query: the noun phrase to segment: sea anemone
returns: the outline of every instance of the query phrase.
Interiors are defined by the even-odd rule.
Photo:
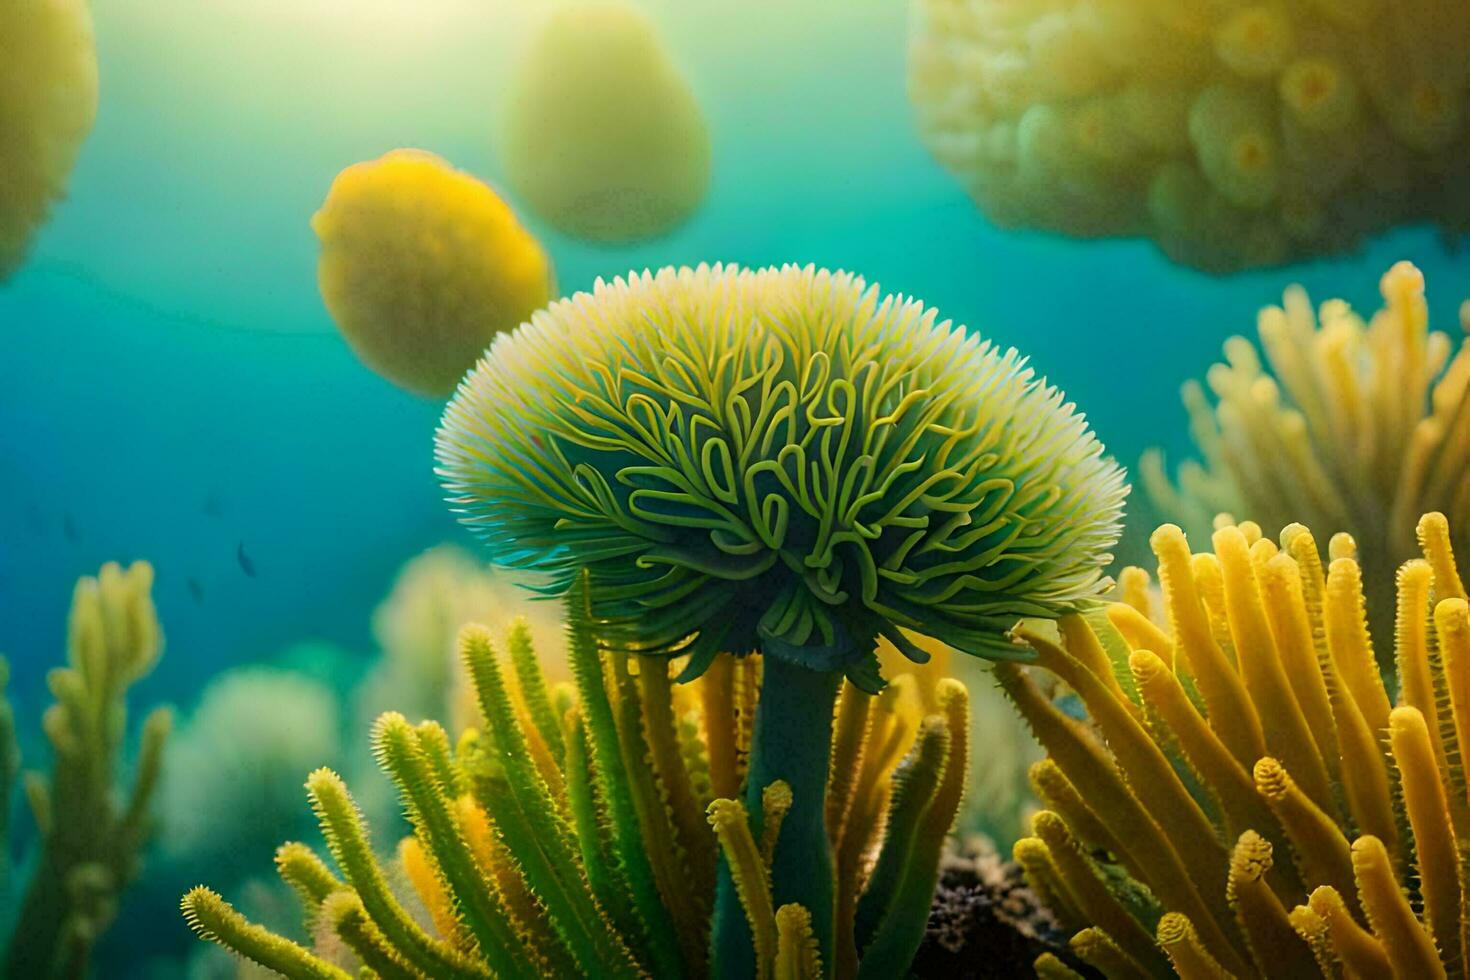
[[[1397,226],[1431,221],[1452,235],[1470,230],[1470,119],[1464,109],[1470,94],[1470,11],[1456,4],[1394,6],[1383,1],[1228,3],[1176,0],[923,0],[916,10],[910,56],[910,92],[925,143],[989,216],[1000,225],[1034,227],[1079,236],[1140,236],[1154,240],[1174,261],[1221,273],[1352,250],[1369,236]]]
[[[1400,261],[1383,276],[1380,286],[1385,306],[1366,322],[1342,300],[1329,300],[1316,311],[1300,286],[1287,290],[1282,305],[1264,308],[1257,325],[1269,373],[1249,341],[1237,336],[1225,342],[1225,362],[1211,367],[1206,380],[1216,402],[1212,406],[1199,383],[1191,381],[1182,390],[1192,433],[1204,459],[1180,465],[1176,484],[1168,479],[1158,451],[1144,455],[1139,478],[1158,510],[1197,537],[1209,534],[1216,514],[1250,514],[1271,534],[1297,520],[1324,531],[1349,532],[1333,546],[1342,552],[1362,555],[1373,632],[1386,646],[1394,616],[1391,570],[1417,552],[1416,521],[1423,512],[1447,513],[1461,551],[1470,550],[1470,485],[1462,477],[1470,463],[1470,348],[1429,329],[1423,277],[1413,265]]]
[[[549,260],[536,239],[521,226],[512,210],[489,186],[422,150],[399,149],[376,160],[350,166],[339,174],[311,224],[322,245],[318,276],[322,298],[344,337],[363,362],[388,380],[412,392],[432,397],[447,396],[495,334],[515,327],[549,299],[554,288]]]
[[[900,632],[906,627],[982,657],[1016,656],[1001,634],[1023,616],[1055,617],[1098,596],[1125,489],[1121,472],[1059,392],[1036,378],[1014,350],[1003,353],[911,299],[884,295],[855,276],[792,266],[754,271],[719,265],[629,276],[557,303],[493,346],[450,403],[437,437],[438,470],[462,519],[484,539],[495,562],[544,569],[557,592],[588,576],[592,615],[617,647],[643,653],[690,654],[684,677],[698,676],[719,651],[763,651],[766,665],[746,804],[755,812],[762,787],[783,780],[794,792],[772,874],[778,903],[797,902],[812,912],[825,961],[831,948],[831,875],[822,810],[834,699],[842,674],[873,691],[881,684],[874,649],[881,635],[919,663],[928,656]],[[748,944],[727,888],[716,941]],[[742,952],[722,947],[738,971]]]
[[[185,915],[199,934],[286,976],[341,979],[360,963],[390,977],[705,976],[725,969],[708,946],[718,850],[725,854],[762,975],[803,980],[852,975],[862,948],[864,977],[901,975],[922,937],[939,870],[939,854],[966,778],[966,694],[952,680],[938,685],[942,712],[922,719],[907,676],[875,697],[849,684],[842,694],[833,753],[832,846],[843,857],[835,885],[850,965],[837,971],[819,956],[806,907],[773,904],[768,871],[792,805],[789,786],[771,783],[758,794],[764,826],[754,832],[736,795],[746,781],[761,657],[721,654],[693,686],[673,686],[667,658],[609,653],[597,643],[581,588],[569,604],[568,640],[577,693],[548,689],[524,621],[512,624],[503,646],[484,626],[465,626],[458,645],[487,723],[452,742],[440,726],[385,713],[373,729],[378,761],[397,784],[413,827],[390,868],[375,858],[365,825],[342,781],[325,768],[311,774],[306,785],[339,873],[298,842],[277,851],[277,870],[302,898],[312,950],[248,922],[211,890],[196,887],[183,900]]]
[[[652,22],[633,4],[625,2],[577,2],[560,5],[552,12],[527,55],[510,92],[500,156],[511,186],[536,214],[566,234],[600,243],[629,242],[661,236],[685,222],[703,200],[710,177],[710,143],[704,117],[687,81],[671,59]]]
[[[3,952],[5,977],[84,976],[93,947],[116,917],[121,895],[138,873],[139,855],[153,832],[152,805],[172,716],[166,708],[155,709],[143,722],[131,788],[122,800],[116,789],[127,727],[126,696],[130,686],[152,670],[161,652],[163,639],[151,597],[153,570],[146,562],[137,562],[125,569],[109,562],[96,577],[81,577],[75,589],[68,623],[68,666],[52,671],[47,680],[57,702],[46,710],[42,723],[54,756],[52,774],[27,773],[24,790],[36,825],[38,853],[20,901],[12,904],[3,889],[10,850],[7,820],[0,822],[0,928],[14,924]],[[20,763],[12,708],[2,695],[8,667],[0,657],[0,814],[10,814],[10,796]]]
[[[66,182],[96,115],[98,92],[98,73],[91,13],[86,0],[10,0],[0,8],[0,189],[0,284],[19,267],[35,232],[45,221],[53,204],[64,195]]]
[[[1462,748],[1470,723],[1470,611],[1442,515],[1431,512],[1418,522],[1424,554],[1398,569],[1394,656],[1401,689],[1395,706],[1376,668],[1363,618],[1362,570],[1351,557],[1336,557],[1325,567],[1314,536],[1302,525],[1289,525],[1276,545],[1251,522],[1222,525],[1213,535],[1214,553],[1192,553],[1180,528],[1164,524],[1152,536],[1162,594],[1161,610],[1141,569],[1124,572],[1123,601],[1092,618],[1063,617],[1058,637],[1027,629],[1017,633],[1088,721],[1053,703],[1036,677],[1011,663],[997,668],[1004,687],[1049,754],[1033,774],[1047,808],[1034,819],[1034,837],[1017,843],[1016,852],[1032,883],[1073,937],[1072,949],[1111,978],[1172,970],[1183,976],[1375,976],[1462,977],[1465,877],[1458,846],[1469,811]]]

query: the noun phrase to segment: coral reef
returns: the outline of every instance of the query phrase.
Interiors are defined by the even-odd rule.
[[[1200,0],[923,0],[916,13],[910,63],[910,91],[926,144],[995,222],[1083,236],[1146,236],[1178,262],[1220,273],[1350,250],[1369,236],[1395,226],[1431,221],[1452,235],[1470,230],[1470,125],[1465,108],[1470,95],[1470,10],[1448,0],[1321,2],[1282,0],[1235,4]]]
[[[350,166],[338,175],[311,224],[321,243],[318,277],[322,298],[345,339],[366,365],[393,383],[417,394],[446,397],[497,333],[513,328],[552,297],[553,281],[549,260],[537,240],[522,227],[510,207],[488,186],[426,151],[399,149],[376,160]]]
[[[495,344],[447,407],[437,439],[439,473],[464,521],[483,538],[496,562],[545,570],[554,592],[587,575],[593,616],[616,647],[644,654],[689,654],[685,678],[699,676],[720,651],[763,651],[764,677],[745,803],[760,833],[760,792],[780,780],[794,793],[771,869],[776,902],[807,907],[824,963],[833,950],[832,885],[823,809],[834,702],[842,676],[871,691],[882,686],[874,649],[880,635],[917,663],[929,657],[900,631],[906,627],[981,657],[1016,656],[1001,634],[1022,616],[1054,616],[1096,598],[1125,490],[1120,471],[1060,393],[1035,378],[1015,351],[1002,353],[913,300],[884,295],[855,276],[792,266],[755,271],[716,265],[632,275],[556,303]],[[751,971],[753,953],[728,878],[722,878],[716,921],[716,961],[737,976]]]
[[[1076,721],[1043,693],[1041,679],[1012,664],[997,667],[1002,684],[1049,753],[1032,774],[1046,806],[1014,851],[1030,882],[1069,933],[1072,951],[1111,978],[1175,971],[1182,976],[1465,976],[1463,906],[1466,876],[1459,852],[1470,812],[1461,744],[1470,725],[1470,613],[1443,514],[1429,513],[1417,525],[1423,554],[1398,569],[1394,655],[1401,687],[1395,707],[1379,674],[1365,623],[1361,568],[1340,552],[1325,568],[1312,533],[1290,524],[1276,545],[1253,523],[1225,524],[1213,534],[1213,552],[1191,553],[1180,528],[1164,524],[1152,537],[1161,589],[1162,616],[1142,569],[1121,575],[1123,601],[1090,618],[1064,617],[1057,638],[1025,628],[1017,636],[1038,653],[1038,664],[1086,709],[1089,723]]]
[[[1198,538],[1208,535],[1216,514],[1248,514],[1273,535],[1296,519],[1321,532],[1350,532],[1362,556],[1372,629],[1386,652],[1394,614],[1391,570],[1416,553],[1415,524],[1420,514],[1435,510],[1447,514],[1462,552],[1470,549],[1470,484],[1461,478],[1470,463],[1470,348],[1429,327],[1423,276],[1411,265],[1401,261],[1381,278],[1384,307],[1366,321],[1341,300],[1329,300],[1315,313],[1305,292],[1296,286],[1285,293],[1282,305],[1263,308],[1258,325],[1266,366],[1248,341],[1238,336],[1225,343],[1225,359],[1206,374],[1214,405],[1197,382],[1185,384],[1183,395],[1202,460],[1180,465],[1176,484],[1168,480],[1160,453],[1147,453],[1139,466],[1140,480],[1160,512]]]
[[[67,180],[95,118],[98,95],[98,73],[91,13],[86,0],[11,0],[0,8],[0,176],[4,189],[0,196],[0,284],[21,265],[34,233],[44,223],[54,203],[64,195]]]
[[[539,216],[570,236],[606,243],[629,242],[664,235],[687,220],[704,198],[710,174],[710,143],[703,115],[691,90],[648,18],[632,2],[596,0],[563,4],[553,10],[526,57],[510,93],[499,152],[512,189]]]
[[[118,799],[114,788],[126,726],[126,694],[129,686],[153,668],[163,644],[151,597],[152,568],[140,561],[125,569],[115,564],[104,565],[96,578],[84,577],[77,584],[70,613],[67,666],[53,671],[47,679],[56,701],[42,721],[54,755],[51,778],[28,772],[24,788],[38,832],[39,852],[15,916],[3,962],[6,978],[78,977],[86,974],[92,947],[114,918],[120,894],[136,875],[139,853],[151,833],[150,809],[171,720],[167,709],[156,709],[144,720],[133,785],[125,800]],[[13,715],[9,705],[0,701],[0,810],[8,812],[10,789],[19,770]],[[0,852],[9,857],[9,839],[0,832]]]
[[[362,965],[385,977],[502,976],[700,976],[719,971],[708,944],[719,849],[726,853],[765,977],[854,976],[859,945],[866,951],[861,976],[891,976],[906,964],[924,930],[943,845],[966,777],[966,692],[951,680],[938,685],[942,713],[922,719],[911,678],[898,678],[878,697],[847,684],[835,722],[839,735],[829,760],[835,788],[827,800],[837,861],[837,912],[851,956],[836,972],[817,961],[809,909],[772,903],[768,869],[791,807],[790,787],[771,783],[759,795],[765,826],[755,834],[736,795],[746,779],[762,657],[721,654],[693,685],[673,686],[667,657],[611,653],[597,642],[583,587],[569,601],[569,648],[577,693],[551,692],[523,620],[512,624],[503,649],[483,626],[465,626],[458,644],[487,725],[466,731],[453,745],[442,727],[387,712],[374,727],[375,754],[399,788],[414,828],[389,868],[374,858],[368,832],[343,782],[330,770],[313,771],[306,785],[341,878],[303,844],[289,843],[277,850],[277,869],[302,899],[314,944],[310,950],[250,923],[207,888],[196,888],[183,899],[184,910],[197,933],[286,976],[342,978]]]

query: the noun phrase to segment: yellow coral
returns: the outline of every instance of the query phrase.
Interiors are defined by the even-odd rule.
[[[21,264],[33,235],[44,222],[53,204],[64,195],[66,181],[95,117],[98,93],[98,75],[91,14],[86,0],[11,0],[0,7],[0,283]]]
[[[1146,236],[1174,259],[1210,271],[1225,272],[1350,250],[1367,237],[1394,226],[1429,221],[1457,234],[1470,228],[1470,127],[1464,106],[1470,94],[1470,7],[1438,1],[1395,8],[1384,0],[1231,3],[1191,0],[921,0],[911,47],[910,92],[928,148],[998,224],[1045,228],[1077,236]],[[1064,138],[1053,122],[1082,118],[1094,132],[1079,140]],[[1180,139],[1186,115],[1191,139]]]
[[[339,174],[311,224],[322,245],[318,274],[322,297],[345,338],[364,363],[395,384],[426,396],[447,396],[498,333],[516,327],[551,299],[553,286],[550,262],[536,239],[522,227],[508,205],[488,186],[428,152],[398,149],[377,160],[351,166]]]
[[[1347,976],[1464,977],[1466,879],[1460,852],[1470,820],[1462,744],[1470,734],[1470,612],[1440,514],[1421,518],[1424,558],[1409,560],[1399,569],[1394,657],[1402,687],[1394,707],[1376,670],[1362,621],[1361,571],[1341,541],[1325,570],[1314,536],[1301,525],[1289,525],[1277,545],[1252,523],[1224,524],[1213,533],[1213,553],[1191,554],[1182,530],[1167,524],[1152,535],[1162,602],[1154,602],[1138,569],[1124,575],[1126,604],[1109,609],[1101,646],[1090,625],[1063,620],[1063,643],[1021,630],[1020,637],[1036,650],[1040,667],[1060,678],[1087,709],[1087,724],[1062,713],[1019,666],[998,667],[1004,687],[1050,753],[1036,779],[1049,810],[1036,816],[1035,837],[1016,846],[1026,872],[1067,927],[1094,926],[1073,949],[1109,976],[1136,975],[1106,966],[1104,956],[1155,972],[1160,947],[1180,977],[1269,976]],[[1118,952],[1096,941],[1100,931]]]
[[[709,179],[710,147],[705,121],[691,89],[668,54],[652,23],[633,5],[623,2],[578,2],[555,10],[527,57],[511,95],[500,154],[511,185],[535,213],[569,235],[599,242],[625,242],[659,236],[684,223],[703,199]]]
[[[1185,463],[1171,483],[1157,451],[1146,455],[1140,465],[1141,482],[1159,509],[1197,536],[1208,533],[1216,513],[1251,514],[1272,534],[1298,519],[1324,531],[1350,531],[1367,569],[1368,611],[1378,637],[1384,639],[1393,614],[1391,571],[1418,551],[1416,521],[1422,512],[1445,512],[1463,550],[1470,550],[1470,497],[1461,476],[1470,464],[1470,348],[1429,329],[1423,277],[1413,265],[1401,261],[1381,278],[1384,307],[1366,321],[1340,300],[1327,301],[1316,312],[1302,288],[1289,288],[1281,305],[1262,309],[1257,323],[1266,364],[1243,337],[1225,343],[1225,363],[1213,365],[1206,378],[1215,403],[1193,381],[1184,389],[1191,429],[1204,461]]]

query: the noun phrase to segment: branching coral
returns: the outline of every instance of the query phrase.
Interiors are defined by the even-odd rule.
[[[1453,235],[1470,229],[1470,122],[1465,111],[1470,95],[1470,11],[1450,0],[1321,2],[1278,0],[1238,4],[1199,0],[924,0],[917,13],[911,50],[910,90],[925,140],[938,161],[956,175],[989,216],[1002,225],[1036,227],[1081,236],[1146,236],[1177,261],[1220,273],[1353,249],[1367,236],[1398,225],[1432,221]]]
[[[399,846],[395,871],[375,860],[365,826],[341,779],[326,769],[312,773],[306,785],[341,878],[302,844],[287,844],[276,853],[279,872],[301,896],[318,942],[311,951],[248,923],[209,889],[195,889],[184,898],[184,911],[199,934],[289,977],[345,977],[354,961],[384,977],[591,976],[698,976],[722,970],[707,945],[715,891],[717,848],[722,850],[757,950],[759,975],[774,978],[891,976],[911,959],[924,927],[938,872],[938,852],[955,815],[966,774],[964,689],[951,681],[939,685],[943,713],[919,721],[911,685],[898,681],[876,698],[848,684],[835,723],[840,734],[827,765],[835,772],[831,845],[839,856],[835,908],[821,911],[843,923],[839,961],[820,960],[808,908],[771,899],[770,864],[792,806],[789,786],[769,783],[758,795],[763,823],[753,826],[736,796],[746,778],[761,658],[721,655],[692,687],[672,686],[667,658],[609,653],[598,644],[581,590],[570,606],[569,644],[577,694],[549,692],[522,621],[511,627],[504,654],[484,627],[466,626],[459,645],[487,726],[467,731],[454,746],[437,723],[411,724],[397,712],[383,715],[373,730],[377,759],[398,785],[414,831]],[[424,908],[427,928],[410,910]]]
[[[756,825],[761,788],[783,780],[795,796],[773,864],[775,901],[808,907],[825,962],[832,948],[831,891],[823,808],[834,701],[842,674],[871,691],[880,685],[874,646],[881,635],[918,663],[929,658],[899,628],[908,628],[981,656],[1015,656],[1000,636],[1022,615],[1054,616],[1095,598],[1125,490],[1119,470],[1060,393],[1035,378],[1015,350],[1003,353],[914,300],[884,295],[855,276],[792,266],[759,270],[701,266],[619,279],[549,307],[520,330],[497,341],[447,408],[436,443],[440,474],[464,520],[485,539],[496,562],[544,569],[554,592],[587,575],[594,617],[618,647],[648,654],[689,653],[685,677],[697,677],[720,651],[763,651],[765,670],[745,804]],[[741,973],[752,954],[730,887],[722,885],[716,937],[720,961]]]
[[[48,680],[56,702],[42,720],[55,757],[51,779],[28,773],[24,786],[39,833],[39,858],[22,900],[5,955],[5,976],[16,978],[74,977],[86,974],[91,947],[113,919],[119,895],[136,875],[139,852],[151,832],[150,808],[171,719],[167,709],[157,709],[145,719],[133,785],[125,801],[116,798],[114,782],[126,725],[125,694],[130,685],[153,668],[163,641],[151,598],[152,568],[140,561],[127,569],[105,564],[97,577],[80,579],[74,595],[69,625],[68,666],[51,672]],[[0,809],[8,809],[8,792],[19,762],[10,707],[0,703],[0,793]],[[7,840],[0,834],[0,848],[8,851]]]
[[[417,150],[396,150],[379,159],[350,166],[339,174],[311,224],[322,244],[318,275],[323,300],[347,341],[365,364],[392,382],[420,395],[447,396],[496,334],[515,327],[550,298],[553,288],[550,262],[536,239],[521,226],[511,208],[488,186],[432,154]]]
[[[0,284],[20,266],[34,233],[45,221],[53,204],[64,195],[66,182],[97,112],[98,73],[91,13],[86,0],[12,0],[0,8],[0,189]]]
[[[1416,553],[1415,522],[1423,512],[1447,513],[1461,550],[1470,549],[1470,483],[1462,478],[1470,462],[1470,349],[1429,328],[1423,277],[1411,264],[1399,262],[1381,279],[1385,306],[1366,322],[1340,300],[1327,301],[1316,314],[1303,289],[1288,289],[1282,304],[1261,310],[1258,329],[1269,372],[1246,339],[1234,337],[1225,344],[1226,362],[1211,367],[1206,379],[1216,401],[1212,407],[1201,386],[1192,381],[1183,388],[1191,429],[1204,460],[1181,465],[1177,485],[1168,481],[1159,453],[1146,454],[1140,466],[1141,481],[1158,507],[1196,536],[1208,534],[1215,514],[1249,514],[1272,534],[1297,519],[1324,532],[1350,532],[1336,547],[1361,551],[1373,633],[1385,646],[1393,618],[1392,569]]]
[[[1394,706],[1377,671],[1364,619],[1361,571],[1352,557],[1336,557],[1324,568],[1316,540],[1302,525],[1290,525],[1277,546],[1252,523],[1222,526],[1213,536],[1214,553],[1191,553],[1180,528],[1166,524],[1153,535],[1164,615],[1157,624],[1145,573],[1133,568],[1124,577],[1124,600],[1093,619],[1063,618],[1059,638],[1024,629],[1018,636],[1037,651],[1039,664],[1085,706],[1090,723],[1077,722],[1046,698],[1037,680],[1011,664],[998,669],[1003,685],[1049,753],[1032,774],[1046,806],[1015,850],[1032,883],[1075,936],[1072,949],[1110,978],[1176,972],[1182,976],[1464,976],[1465,871],[1460,855],[1470,813],[1462,751],[1470,720],[1470,613],[1442,514],[1430,513],[1417,525],[1425,556],[1399,568],[1394,653],[1402,688]]]
[[[636,6],[623,0],[579,2],[555,8],[529,51],[512,90],[500,152],[512,188],[540,216],[567,234],[597,242],[627,242],[659,236],[684,223],[702,201],[710,177],[710,143],[703,115],[686,80],[671,59],[653,24]]]

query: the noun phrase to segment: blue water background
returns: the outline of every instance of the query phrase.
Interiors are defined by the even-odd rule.
[[[0,291],[0,649],[11,657],[22,726],[33,733],[45,700],[43,674],[61,657],[71,583],[106,560],[150,559],[157,568],[156,598],[169,640],[163,663],[138,696],[187,703],[212,674],[310,637],[369,652],[368,613],[405,559],[438,540],[469,540],[450,520],[431,471],[431,435],[441,406],[400,392],[361,366],[339,338],[317,295],[311,215],[340,168],[402,145],[427,148],[498,185],[495,120],[530,15],[508,3],[425,2],[422,29],[404,30],[402,14],[328,22],[276,1],[96,0],[103,91],[100,115],[63,203],[23,272]],[[1393,234],[1351,258],[1218,280],[1178,268],[1144,242],[1080,242],[992,228],[918,142],[904,86],[907,9],[896,0],[793,1],[665,0],[649,3],[709,116],[715,171],[706,206],[677,234],[636,248],[604,249],[572,242],[526,216],[549,249],[566,292],[629,269],[717,259],[755,265],[793,261],[853,269],[893,290],[916,295],[1000,344],[1016,346],[1086,411],[1109,448],[1130,465],[1146,446],[1188,447],[1177,386],[1213,362],[1226,335],[1253,330],[1256,309],[1292,282],[1375,309],[1377,278],[1394,259],[1411,258],[1427,271],[1435,323],[1453,331],[1459,300],[1470,293],[1466,260],[1448,255],[1427,228]],[[258,574],[245,576],[235,554],[242,543]]]

